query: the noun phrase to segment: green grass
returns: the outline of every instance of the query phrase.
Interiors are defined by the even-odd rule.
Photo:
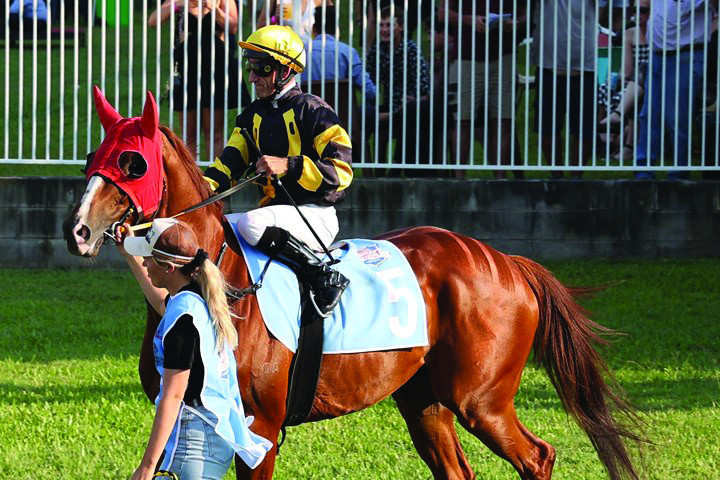
[[[127,478],[140,459],[152,420],[153,408],[143,395],[137,373],[138,351],[144,328],[144,302],[129,272],[66,270],[38,271],[0,270],[0,282],[6,286],[0,293],[0,435],[3,440],[0,462],[0,479],[54,479]],[[595,285],[623,279],[620,284],[583,302],[599,322],[624,332],[604,354],[616,376],[642,414],[646,435],[653,441],[638,464],[643,479],[715,479],[720,468],[720,354],[717,283],[720,267],[718,260],[626,261],[552,261],[546,265],[568,284]],[[416,453],[392,400],[387,400],[374,407],[342,418],[291,428],[277,464],[276,478],[410,479],[431,477]],[[516,401],[520,418],[532,431],[558,448],[554,479],[606,479],[588,439],[565,414],[543,371],[528,365]],[[473,467],[482,479],[515,479],[511,466],[494,456],[481,442],[460,429],[459,435]]]

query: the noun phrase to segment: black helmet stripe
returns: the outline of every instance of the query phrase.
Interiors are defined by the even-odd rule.
[[[303,69],[304,69],[304,65],[297,60],[304,51],[305,48],[303,44],[303,48],[300,52],[296,57],[292,57],[282,52],[270,48],[266,46],[254,43],[248,43],[262,50],[274,53],[286,58],[293,63]]]

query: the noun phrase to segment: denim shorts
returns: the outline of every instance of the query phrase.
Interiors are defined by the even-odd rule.
[[[173,460],[168,470],[178,475],[180,480],[220,480],[230,468],[234,453],[233,448],[221,437],[216,433],[213,426],[209,424],[189,408],[186,407],[182,409],[178,443]],[[216,417],[204,407],[192,407],[199,413],[214,422]]]

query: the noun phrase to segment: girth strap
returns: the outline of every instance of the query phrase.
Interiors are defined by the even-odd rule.
[[[297,350],[293,358],[290,369],[290,376],[286,408],[286,416],[281,429],[281,438],[278,444],[278,452],[286,436],[285,427],[302,424],[307,418],[312,408],[317,387],[322,359],[324,332],[323,328],[324,318],[319,315],[312,303],[310,289],[301,284],[301,322]]]

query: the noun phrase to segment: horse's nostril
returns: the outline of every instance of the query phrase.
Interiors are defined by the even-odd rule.
[[[79,237],[85,240],[86,242],[90,237],[91,233],[89,228],[85,225],[79,225],[76,229],[75,233],[77,237]]]

